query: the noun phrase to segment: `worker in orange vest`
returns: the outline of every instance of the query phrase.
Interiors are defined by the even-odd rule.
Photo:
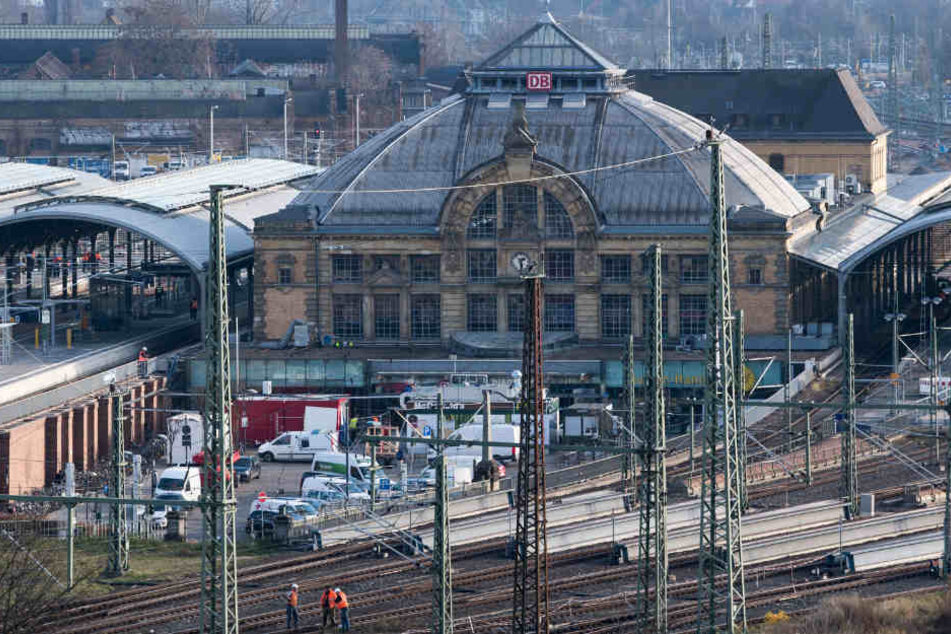
[[[298,606],[299,602],[298,585],[295,583],[291,585],[291,589],[286,596],[286,628],[291,630],[291,624],[293,620],[294,629],[298,629],[299,619],[299,615]]]
[[[148,375],[148,351],[146,347],[142,347],[139,352],[137,360],[138,362],[137,366],[138,372],[140,378],[146,378]]]
[[[340,614],[340,626],[341,632],[347,632],[350,630],[349,609],[349,605],[347,596],[339,587],[334,589],[336,596],[336,606],[339,610]]]
[[[336,600],[336,595],[333,589],[328,585],[320,597],[320,602],[322,614],[322,627],[326,629],[328,617],[332,628],[336,628],[336,622],[334,616],[334,611]]]

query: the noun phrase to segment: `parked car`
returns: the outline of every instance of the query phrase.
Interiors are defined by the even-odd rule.
[[[261,465],[257,458],[253,456],[243,456],[234,462],[234,470],[239,482],[247,482],[261,477]]]
[[[140,177],[153,176],[157,174],[157,166],[147,165],[141,168],[140,173]]]

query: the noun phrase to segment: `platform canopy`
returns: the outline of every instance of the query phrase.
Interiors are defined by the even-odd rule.
[[[276,212],[296,196],[295,181],[319,173],[319,168],[286,161],[266,159],[246,159],[137,179],[119,184],[106,182],[105,186],[80,188],[58,195],[41,197],[26,195],[23,203],[0,211],[0,250],[27,249],[79,235],[87,236],[109,228],[122,228],[153,240],[175,254],[195,272],[205,269],[208,261],[209,209],[210,185],[229,185],[235,187],[225,193],[226,243],[229,262],[250,256],[254,248],[250,234],[256,217]],[[31,166],[29,177],[34,183],[63,183],[72,171],[58,168]],[[0,189],[17,186],[11,179],[7,184],[4,170],[0,169]]]

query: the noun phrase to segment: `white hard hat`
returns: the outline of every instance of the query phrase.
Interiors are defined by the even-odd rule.
[[[338,592],[337,593],[341,592],[341,589],[338,587],[334,589],[334,592]]]
[[[142,349],[143,351],[147,351],[148,349],[147,347],[143,346]]]
[[[291,585],[292,589],[298,589],[299,585],[295,583]]]

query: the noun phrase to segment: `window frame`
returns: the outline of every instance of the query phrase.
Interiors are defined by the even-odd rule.
[[[575,236],[575,231],[573,222],[570,215],[567,210],[559,199],[546,190],[543,194],[545,233],[545,238],[549,240],[572,240]]]
[[[434,293],[416,294],[410,296],[410,337],[414,340],[437,340],[441,338],[441,295]],[[425,307],[436,319],[424,320],[430,315],[421,315],[419,311],[423,308],[420,304],[424,301],[432,301],[434,306]]]
[[[680,270],[679,279],[681,284],[705,284],[709,282],[709,257],[704,253],[703,255],[681,255],[679,260]]]
[[[497,281],[498,277],[498,254],[496,249],[468,249],[467,254],[466,263],[467,281],[471,283],[493,283]],[[473,275],[474,270],[478,273],[484,272],[488,273],[491,268],[491,276],[487,275]],[[485,260],[481,262],[475,262],[481,259]],[[480,268],[485,270],[480,272]],[[491,266],[487,265],[491,262]]]
[[[599,315],[601,338],[607,340],[623,340],[630,336],[632,319],[632,303],[630,294],[606,293],[600,295],[600,310]],[[607,305],[617,301],[617,305],[611,306]]]
[[[374,338],[380,340],[398,340],[400,336],[401,315],[400,314],[400,295],[397,293],[383,293],[373,295],[374,317]],[[390,313],[386,322],[382,320],[381,312],[385,312],[380,308],[392,309],[392,306],[386,307],[380,305],[385,302],[395,302],[395,317]]]
[[[293,284],[293,267],[284,265],[286,266],[279,266],[277,270],[277,284],[282,286]]]
[[[632,274],[631,258],[630,254],[603,254],[600,256],[601,274],[600,276],[603,283],[618,283],[627,284],[631,282]],[[623,262],[623,265],[615,268],[626,269],[626,274],[622,276],[620,275],[608,275],[607,270],[608,268],[607,263],[612,261]]]
[[[410,278],[412,283],[416,284],[439,283],[441,280],[441,256],[437,254],[431,255],[410,255]],[[429,276],[421,274],[426,272],[425,264],[434,265],[434,270],[430,272],[435,274]]]
[[[468,240],[494,240],[498,237],[499,220],[497,198],[496,190],[493,190],[481,199],[476,206],[470,217],[469,223],[466,230],[466,236]],[[477,221],[486,221],[485,227],[477,225]]]
[[[543,322],[543,326],[544,332],[576,332],[576,298],[574,294],[546,294],[544,299]],[[561,319],[554,312],[556,308],[560,304],[561,308],[570,311],[570,327],[567,327],[568,319]]]
[[[333,294],[332,303],[332,326],[334,337],[350,340],[363,338],[363,295],[352,293]],[[356,308],[357,320],[347,319],[347,315],[342,314],[344,307],[344,302],[353,302],[349,309]],[[345,325],[347,321],[351,322]]]
[[[471,332],[498,332],[498,296],[493,293],[468,293],[466,299],[466,331]]]
[[[575,266],[574,249],[546,249],[545,254],[545,277],[546,281],[555,282],[573,282],[575,278]]]
[[[708,299],[706,294],[683,294],[678,297],[679,317],[679,332],[681,337],[690,336],[702,336],[706,335],[707,317],[707,303]],[[687,315],[690,313],[700,313],[700,318],[692,317],[687,321]],[[689,302],[695,302],[697,305],[690,307],[685,306]],[[702,302],[702,309],[699,307]]]
[[[361,283],[363,280],[363,259],[361,255],[357,254],[339,254],[331,256],[331,277],[334,283]],[[351,265],[347,271],[343,270],[345,262]]]
[[[759,286],[764,284],[763,268],[759,266],[752,266],[747,269],[747,284],[752,285]]]
[[[507,320],[507,332],[524,332],[525,324],[525,297],[524,293],[509,293],[506,298]],[[518,306],[512,305],[517,303]]]

